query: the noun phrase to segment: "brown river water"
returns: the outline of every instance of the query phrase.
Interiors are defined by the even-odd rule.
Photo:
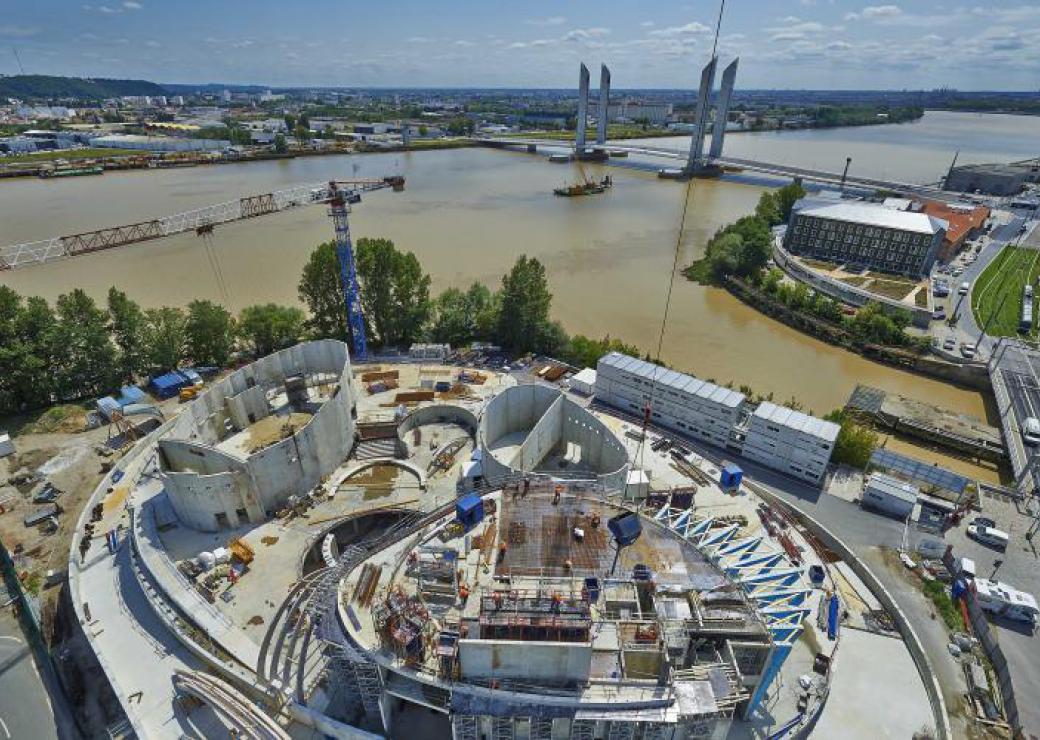
[[[388,236],[401,248],[415,252],[433,279],[434,291],[479,280],[494,287],[519,254],[535,255],[546,264],[554,297],[553,313],[571,333],[617,337],[655,353],[677,241],[680,267],[701,255],[706,241],[717,228],[751,211],[763,189],[761,185],[727,181],[698,181],[693,185],[682,238],[677,240],[685,186],[633,168],[610,168],[616,186],[602,196],[569,199],[553,197],[552,188],[577,176],[576,166],[549,164],[545,159],[521,153],[479,149],[460,149],[415,153],[322,157],[221,166],[118,173],[50,181],[30,179],[0,183],[0,236],[6,244],[144,220],[307,182],[404,174],[408,183],[405,193],[373,192],[351,214],[353,236]],[[201,296],[217,300],[235,310],[256,302],[296,302],[299,272],[313,246],[332,237],[331,223],[322,207],[314,206],[217,228],[210,238],[186,234],[50,264],[0,273],[0,281],[23,293],[51,298],[79,286],[100,300],[113,284],[146,306],[179,305]],[[818,415],[843,404],[856,383],[869,384],[983,418],[988,415],[981,395],[864,360],[774,322],[720,290],[691,284],[680,275],[675,279],[662,355],[669,363],[705,378],[748,385],[781,401],[794,397]],[[925,181],[945,158],[946,139],[917,135],[912,127],[871,127],[870,138],[883,129],[935,143],[922,151],[923,170],[910,174],[901,163],[898,175]],[[734,157],[757,153],[769,143],[747,134],[731,138]],[[767,135],[773,142],[807,149],[815,132],[796,132],[797,136]],[[898,159],[902,145],[867,141],[856,144]],[[824,146],[837,147],[835,132],[827,130]],[[922,453],[963,470],[966,464]],[[839,132],[855,140],[857,128]]]

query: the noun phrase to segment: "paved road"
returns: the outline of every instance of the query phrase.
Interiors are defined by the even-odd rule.
[[[34,662],[32,654],[11,607],[0,609],[0,738],[43,740],[68,736],[60,735],[46,688]]]

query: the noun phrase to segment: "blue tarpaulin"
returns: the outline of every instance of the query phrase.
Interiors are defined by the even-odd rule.
[[[122,407],[118,401],[110,396],[97,399],[96,404],[99,414],[107,421],[111,421],[113,413],[120,411]]]
[[[720,484],[723,489],[728,490],[739,488],[742,480],[743,472],[739,466],[731,463],[725,463],[722,467],[720,478]]]
[[[838,630],[839,620],[840,602],[837,595],[833,594],[828,605],[827,626],[827,630],[828,638],[832,640],[836,639]]]
[[[153,378],[151,381],[152,386],[160,397],[168,397],[174,395],[183,387],[189,383],[188,378],[178,372],[173,371]]]
[[[144,402],[146,398],[144,392],[136,386],[129,385],[120,388],[120,395],[117,400],[122,407],[130,404],[135,404]]]

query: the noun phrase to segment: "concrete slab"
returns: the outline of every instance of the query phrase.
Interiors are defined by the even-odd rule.
[[[813,734],[817,737],[850,740],[906,739],[912,737],[914,732],[934,724],[925,689],[911,657],[902,640],[853,629],[844,629],[840,636],[840,643],[832,669],[832,680],[829,698]]]

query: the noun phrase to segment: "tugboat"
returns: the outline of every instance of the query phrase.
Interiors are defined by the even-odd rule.
[[[613,183],[611,175],[607,175],[597,183],[587,177],[581,182],[554,189],[554,195],[564,197],[576,197],[602,193],[611,188]]]

